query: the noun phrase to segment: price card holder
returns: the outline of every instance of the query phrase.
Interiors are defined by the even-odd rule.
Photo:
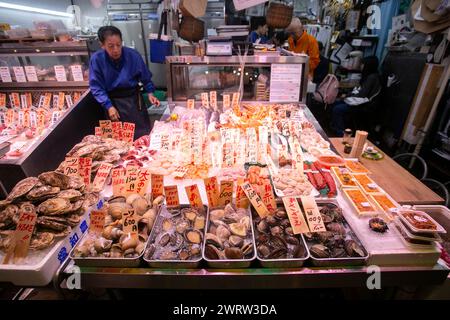
[[[74,81],[84,81],[83,74],[82,70],[81,65],[74,65],[70,66],[70,67],[72,75]]]
[[[178,189],[176,185],[172,185],[174,186],[164,186],[164,190],[166,202],[166,206],[169,207],[177,207],[180,205],[179,198]]]
[[[21,107],[22,109],[26,109],[30,107],[31,107],[28,103],[27,96],[25,94],[21,94],[23,95],[20,95]]]
[[[70,94],[67,94],[65,97],[66,102],[67,106],[67,108],[71,108],[73,106],[73,102],[72,98]]]
[[[195,100],[193,99],[188,99],[187,102],[187,108],[192,110],[193,109],[195,108]]]
[[[67,81],[67,77],[65,67],[62,65],[55,65],[54,67],[56,79],[59,82],[65,82]]]
[[[24,125],[24,113],[23,111],[19,111],[18,114],[18,125],[21,127],[25,126]]]
[[[99,168],[93,182],[93,186],[92,191],[97,192],[98,192],[102,191],[106,180],[111,170],[113,165],[108,163],[102,163]]]
[[[199,209],[203,207],[203,203],[201,197],[197,184],[195,184],[193,185],[184,187],[187,194],[189,202],[191,206]]]
[[[103,231],[105,223],[105,219],[106,213],[104,210],[95,210],[91,211],[90,216],[89,233],[95,234],[97,235],[101,235]]]
[[[8,127],[13,125],[15,121],[15,113],[14,109],[8,109],[6,113],[6,124]]]
[[[2,81],[3,82],[12,82],[12,80],[9,68],[9,67],[4,66],[6,67],[0,67],[0,77]]]
[[[111,173],[112,177],[112,181],[113,195],[115,196],[119,196],[124,195],[125,187],[125,183],[126,169],[124,168],[114,168],[116,169],[112,169]]]
[[[25,73],[23,67],[19,66],[14,66],[13,69],[14,75],[15,73],[16,81],[20,83],[24,83],[27,82],[25,75]]]
[[[88,189],[90,188],[91,180],[92,162],[92,158],[88,157],[84,157],[86,158],[79,158],[79,174]]]
[[[306,233],[310,231],[304,217],[299,205],[297,199],[293,197],[284,197],[282,199],[287,212],[290,223],[293,230],[294,234]]]
[[[31,128],[35,128],[39,127],[37,125],[37,113],[34,111],[30,111],[30,126]]]
[[[220,189],[218,202],[218,206],[224,206],[232,202],[234,185],[233,181],[222,180],[220,183]]]
[[[311,232],[323,232],[327,231],[324,224],[320,213],[316,203],[313,197],[307,196],[302,196],[301,199],[302,203],[305,213],[309,228]]]
[[[102,137],[105,138],[113,138],[113,133],[112,124],[110,120],[100,120],[99,123],[102,130]]]
[[[28,82],[38,82],[38,79],[36,69],[34,66],[25,66],[25,70],[26,76],[28,80]]]
[[[228,94],[223,94],[223,111],[224,111],[230,108],[230,95]]]
[[[64,174],[68,176],[79,176],[79,158],[77,157],[66,157],[64,164]]]
[[[37,218],[37,214],[30,210],[22,210],[20,213],[18,222],[15,230],[12,236],[12,245],[8,251],[4,259],[3,263],[8,264],[10,259],[13,254],[14,258],[14,263],[16,263],[27,256],[30,242]]]
[[[212,177],[204,179],[204,183],[207,196],[209,205],[211,207],[215,207],[218,205],[219,195],[219,191],[218,186],[217,177]]]
[[[20,108],[20,95],[17,93],[12,93],[8,96],[10,97],[10,102],[12,107],[15,108]]]
[[[46,110],[43,108],[39,108],[36,110],[37,118],[37,125],[39,129],[41,129],[45,127],[46,115]]]
[[[244,183],[244,179],[242,178],[238,178],[237,184],[236,195],[236,207],[238,208],[242,208],[247,209],[249,206],[249,201],[243,189],[242,188],[242,184]]]
[[[139,167],[137,166],[127,166],[126,170],[125,183],[125,195],[128,196],[128,195],[136,192],[137,182],[137,181],[139,174]]]
[[[263,218],[270,214],[267,208],[264,204],[262,200],[255,190],[253,188],[249,182],[246,182],[241,185],[241,187],[249,200],[257,212],[260,217]]]
[[[154,199],[159,196],[162,195],[163,195],[164,177],[163,175],[156,174],[152,174],[151,177],[151,186],[152,198]]]

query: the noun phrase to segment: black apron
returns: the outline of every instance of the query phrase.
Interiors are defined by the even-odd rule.
[[[118,88],[108,93],[108,95],[111,100],[113,105],[117,110],[120,117],[119,121],[124,122],[130,122],[135,124],[134,140],[150,133],[150,121],[147,109],[140,92],[139,87],[134,88]]]

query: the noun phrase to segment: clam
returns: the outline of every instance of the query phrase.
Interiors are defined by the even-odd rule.
[[[277,219],[274,216],[270,215],[266,217],[266,221],[269,226],[276,226],[278,223]]]
[[[239,223],[243,224],[247,230],[250,230],[251,223],[250,221],[250,217],[248,216],[244,216],[246,217],[242,217],[239,221]]]
[[[233,236],[230,236],[228,241],[229,241],[230,246],[237,247],[241,247],[243,243],[243,239],[240,237],[235,235],[231,235]]]
[[[83,194],[79,191],[74,189],[67,189],[58,193],[57,197],[69,200],[70,202],[74,202],[80,199],[82,195]]]
[[[24,179],[17,183],[10,193],[6,199],[8,201],[13,201],[25,195],[36,186],[42,185],[41,181],[38,178],[34,177],[29,177]]]
[[[43,183],[54,187],[58,187],[63,190],[69,188],[70,179],[67,175],[54,171],[48,171],[50,172],[45,172],[39,175],[38,177]]]
[[[108,203],[110,204],[118,202],[122,203],[126,202],[126,198],[123,196],[116,196],[112,197],[108,199]]]
[[[140,254],[145,248],[145,242],[138,242],[140,243],[136,246],[135,251],[136,254]]]
[[[264,233],[268,231],[268,224],[266,220],[264,219],[262,219],[257,225],[257,230],[260,232]]]
[[[244,243],[241,248],[242,251],[244,256],[245,256],[249,255],[253,253],[253,243],[249,241],[244,241]]]
[[[205,247],[205,256],[207,259],[214,260],[224,259],[225,257],[224,253],[221,251],[215,246],[211,244],[207,244]]]
[[[71,205],[70,201],[66,199],[60,198],[52,198],[45,201],[39,205],[37,210],[40,214],[45,215],[57,215],[64,214],[70,211]]]
[[[280,226],[282,226],[284,228],[292,227],[291,226],[289,219],[285,219],[280,222]]]
[[[187,230],[185,233],[185,238],[188,242],[196,244],[200,244],[202,240],[202,235],[200,231],[193,229],[191,230]]]
[[[227,204],[224,208],[224,211],[225,215],[229,214],[236,213],[236,211],[231,204]]]
[[[145,218],[153,220],[155,220],[157,213],[156,209],[155,208],[151,208],[149,209],[144,213],[142,217]]]
[[[332,223],[327,224],[327,230],[329,231],[343,235],[347,234],[346,233],[346,231],[344,227],[341,223],[332,222]]]
[[[198,214],[197,210],[196,210],[192,208],[185,208],[181,210],[181,212],[184,216],[186,218],[190,221],[195,221],[196,218]]]
[[[176,232],[181,233],[179,234],[184,234],[184,232],[188,229],[190,225],[189,221],[183,218],[179,220],[178,220],[175,227]]]
[[[229,259],[243,259],[244,255],[242,250],[239,248],[233,247],[229,247],[231,248],[225,248],[224,253],[226,258]]]
[[[242,236],[240,237],[245,237],[247,233],[247,229],[245,225],[241,223],[233,223],[229,225],[232,234],[233,233],[235,235]]]
[[[347,254],[346,253],[345,249],[341,248],[334,248],[331,252],[331,257],[335,258],[339,258],[346,257]]]
[[[296,246],[300,244],[300,243],[299,239],[293,236],[287,236],[286,235],[285,240],[288,244],[295,245],[296,245]]]
[[[198,246],[189,246],[189,252],[191,256],[195,256],[200,254],[201,252],[200,247]]]
[[[132,205],[133,202],[137,199],[142,198],[142,196],[136,193],[132,194],[131,194],[127,196],[126,201],[127,204]]]
[[[223,225],[219,225],[216,229],[215,233],[217,236],[221,241],[226,241],[224,240],[228,239],[231,234],[229,229],[227,226]]]
[[[281,259],[286,257],[287,252],[287,248],[275,248],[273,251],[272,250],[268,256],[269,259]]]
[[[165,234],[160,238],[159,245],[162,247],[166,246],[169,242],[170,240],[170,235],[167,233]]]
[[[103,237],[110,240],[116,240],[120,238],[123,234],[123,231],[116,226],[113,225],[109,225],[103,229],[102,236]]]
[[[319,242],[321,242],[323,244],[327,243],[330,240],[334,237],[334,233],[330,231],[326,231],[324,232],[320,232],[316,233],[316,236]]]
[[[94,247],[97,252],[100,253],[110,250],[110,249],[112,245],[112,240],[109,240],[102,237],[100,237],[94,241]]]
[[[205,242],[206,244],[210,244],[216,247],[221,249],[223,248],[223,244],[221,240],[214,234],[210,233],[206,233],[205,238]]]
[[[148,206],[148,202],[142,197],[136,199],[132,202],[132,206],[137,214],[142,216],[147,210]]]
[[[188,260],[190,256],[190,252],[187,250],[181,250],[178,256],[179,256],[180,260]]]
[[[77,257],[86,257],[88,256],[90,252],[89,248],[86,244],[82,244],[74,249],[74,256]]]
[[[364,257],[365,255],[364,250],[353,240],[346,240],[345,243],[345,250],[349,256],[356,257]]]
[[[264,244],[260,244],[257,248],[258,253],[261,257],[265,258],[270,255],[270,250],[269,246],[268,246]]]
[[[276,218],[280,219],[284,219],[287,218],[287,214],[285,210],[279,209],[274,213],[276,214],[274,214]]]
[[[270,228],[270,232],[272,235],[273,236],[279,236],[283,234],[283,230],[282,227],[278,226],[273,226],[275,227]]]
[[[26,196],[27,199],[32,201],[43,200],[54,196],[60,192],[60,188],[58,187],[54,187],[47,185],[43,185],[45,186],[37,186],[32,189]]]
[[[327,224],[333,222],[334,218],[332,216],[324,214],[321,214],[322,220],[325,224]]]
[[[119,202],[115,202],[117,203],[113,203],[109,204],[108,209],[108,213],[112,216],[114,220],[117,220],[122,219],[122,215],[126,210],[131,209],[131,206],[125,203]]]
[[[284,229],[285,234],[288,236],[294,236],[294,233],[292,227],[288,227]]]
[[[316,244],[316,245],[311,246],[310,251],[313,255],[319,258],[328,258],[330,255],[329,249],[325,246],[320,244]]]
[[[294,250],[293,254],[293,258],[302,258],[306,256],[306,248],[302,245],[298,245]]]

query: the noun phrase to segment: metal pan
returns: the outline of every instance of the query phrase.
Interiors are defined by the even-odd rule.
[[[256,249],[254,237],[254,232],[253,223],[250,210],[247,210],[248,214],[250,218],[251,233],[250,237],[252,244],[253,253],[250,258],[244,259],[222,259],[218,260],[208,259],[205,255],[206,240],[204,242],[202,252],[203,259],[206,261],[208,266],[212,268],[231,269],[242,268],[246,268],[250,266],[252,262],[256,257]],[[206,227],[206,234],[209,230],[210,226],[210,216],[208,216]],[[225,207],[218,207],[210,210],[212,211],[216,209],[222,209]]]
[[[315,256],[311,253],[310,248],[315,244],[319,244],[319,241],[306,241],[308,249],[311,259],[313,265],[319,267],[342,266],[352,266],[365,265],[369,255],[367,251],[361,242],[345,219],[345,216],[343,223],[347,233],[346,239],[352,238],[363,250],[365,254],[363,257],[353,257],[331,258],[319,258]],[[333,200],[316,200],[318,206],[325,204],[332,204],[339,207],[337,201]]]
[[[76,265],[84,267],[84,266],[89,267],[89,266],[94,267],[138,267],[144,254],[145,248],[138,257],[131,258],[127,258],[123,257],[117,258],[95,257],[74,257],[74,250],[84,242],[84,238],[88,236],[88,232],[86,232],[70,253],[70,257]],[[161,205],[156,215],[155,222],[160,214],[162,206]],[[148,238],[144,246],[147,247],[148,243]],[[155,225],[154,225],[152,229],[153,230]]]
[[[202,259],[202,255],[201,250],[202,250],[205,237],[205,231],[207,223],[209,217],[209,213],[208,206],[204,205],[203,208],[205,215],[205,227],[202,233],[202,242],[200,245],[200,252],[198,258],[190,260],[171,260],[151,259],[148,255],[148,249],[150,245],[154,244],[158,236],[162,231],[163,220],[170,216],[169,210],[176,210],[180,210],[184,208],[190,208],[190,205],[181,205],[178,207],[172,207],[169,209],[165,206],[161,211],[156,221],[149,238],[144,255],[143,254],[143,259],[150,267],[159,268],[185,268],[189,269],[198,267]]]
[[[310,255],[305,241],[303,235],[300,234],[295,236],[300,240],[301,245],[303,245],[305,249],[305,255],[301,258],[291,258],[269,259],[261,258],[257,250],[257,258],[261,265],[261,266],[269,268],[294,268],[303,266],[304,262],[309,259]],[[255,237],[255,246],[257,246],[257,240],[256,240],[261,232],[258,231],[255,218],[253,220],[254,231]],[[281,201],[277,201],[277,207],[285,209],[284,208]],[[252,209],[253,217],[258,214]]]

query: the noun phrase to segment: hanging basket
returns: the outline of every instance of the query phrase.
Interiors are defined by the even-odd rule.
[[[183,16],[182,21],[180,27],[179,36],[184,39],[188,41],[196,42],[204,38],[204,21],[191,17],[187,16]]]
[[[276,2],[272,2],[269,7],[267,11],[266,20],[268,26],[274,28],[286,28],[291,22],[293,14],[293,7],[287,5],[282,3]]]

